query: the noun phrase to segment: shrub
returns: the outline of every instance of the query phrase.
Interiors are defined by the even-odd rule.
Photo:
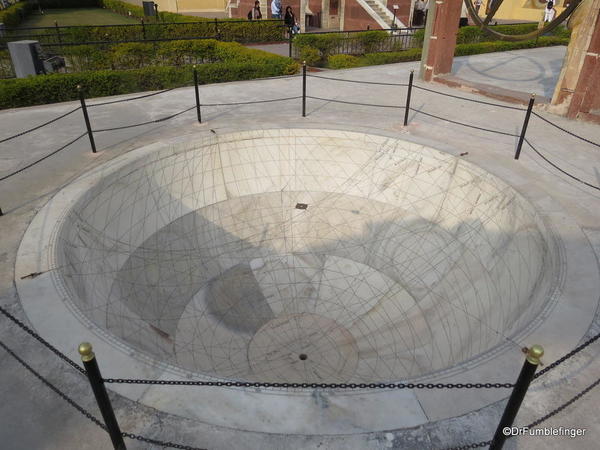
[[[5,27],[10,28],[18,26],[25,17],[30,11],[32,7],[32,3],[22,1],[15,4],[1,11],[0,12],[0,23],[4,23]]]
[[[139,68],[153,64],[155,52],[153,44],[136,42],[134,43],[127,43],[114,45],[111,50],[112,54],[111,56],[112,66],[117,69],[126,69]]]
[[[300,34],[294,38],[294,42],[301,50],[306,47],[309,47],[315,49],[319,52],[321,60],[326,60],[328,56],[334,52],[340,45],[343,39],[341,34],[337,33],[328,33],[326,34]]]
[[[291,59],[254,49],[249,49],[237,43],[224,43],[213,40],[200,41],[175,41],[154,45],[146,43],[120,44],[103,51],[95,46],[71,47],[65,55],[70,65],[74,67],[89,64],[96,68],[105,69],[112,66],[133,67],[152,63],[170,53],[170,61],[178,66],[152,66],[127,70],[103,70],[64,74],[52,74],[18,79],[0,80],[0,108],[8,108],[72,100],[77,98],[76,86],[80,84],[86,88],[86,95],[96,97],[167,88],[192,83],[192,67],[190,63],[198,60],[218,62],[197,65],[200,82],[204,84],[292,74],[298,71],[299,65]]]
[[[363,50],[362,53],[372,53],[378,50],[380,45],[390,36],[388,32],[380,30],[373,31],[357,33],[353,36],[360,42]]]
[[[307,65],[312,66],[316,65],[321,62],[321,55],[319,51],[315,48],[309,47],[300,47],[300,60],[306,62]]]
[[[70,70],[75,71],[111,69],[111,61],[105,57],[105,52],[94,46],[71,46],[69,47],[65,47],[63,54],[70,69]]]
[[[361,62],[359,58],[355,56],[343,54],[339,54],[337,55],[333,55],[329,56],[328,61],[328,67],[335,69],[341,69],[357,67],[361,66]]]
[[[10,108],[78,99],[77,85],[83,86],[86,97],[97,97],[168,88],[192,84],[192,65],[181,67],[148,67],[141,69],[123,71],[109,70],[68,74],[54,74],[17,79],[3,80],[0,84],[0,108]],[[207,64],[198,66],[199,80],[202,84],[215,83],[281,75],[285,73],[288,61],[282,61],[278,63],[261,65],[250,63],[223,63]]]

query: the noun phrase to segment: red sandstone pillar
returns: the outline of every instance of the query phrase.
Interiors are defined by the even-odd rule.
[[[574,13],[569,22],[569,26],[573,29],[571,39],[558,83],[552,101],[556,112],[565,114],[568,118],[579,118],[600,123],[600,0],[585,0]]]
[[[575,118],[579,117],[600,122],[600,14],[597,14],[596,20],[590,44],[586,53],[573,96],[566,115],[571,118]],[[590,117],[593,115],[597,117]]]
[[[431,81],[436,75],[446,74],[451,72],[456,41],[456,36],[458,32],[462,4],[462,0],[430,0],[430,4],[428,14],[419,77],[425,81]]]

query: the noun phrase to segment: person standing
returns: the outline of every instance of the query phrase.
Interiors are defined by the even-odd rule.
[[[296,21],[295,14],[294,14],[291,6],[287,6],[284,18],[284,22],[290,30],[292,34],[297,34],[299,31],[299,27]]]
[[[252,9],[249,13],[248,15],[248,19],[253,20],[258,20],[262,19],[262,14],[260,8],[260,1],[256,0]]]
[[[416,0],[415,5],[415,7],[413,19],[413,26],[420,26],[424,25],[425,9],[425,2],[422,0]]]
[[[271,9],[272,19],[281,19],[281,1],[279,0],[272,0],[271,7]]]
[[[482,0],[475,0],[475,9],[478,15],[482,4]]]
[[[555,10],[554,5],[553,1],[548,1],[544,13],[544,23],[550,22],[555,18],[556,14],[556,8]]]

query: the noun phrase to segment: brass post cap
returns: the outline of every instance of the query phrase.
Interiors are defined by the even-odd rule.
[[[95,356],[93,352],[92,346],[89,342],[84,342],[79,345],[78,349],[79,353],[81,356],[82,361],[86,362],[91,361],[94,357]]]
[[[540,359],[544,354],[544,350],[542,346],[535,344],[537,345],[532,345],[528,350],[527,357],[527,361],[531,363],[531,364],[538,365],[540,364]]]
[[[75,87],[79,90],[81,90],[82,86],[79,84]]]

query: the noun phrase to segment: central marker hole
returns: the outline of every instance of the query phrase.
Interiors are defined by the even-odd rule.
[[[307,359],[307,355],[305,354],[300,354],[299,357],[299,359],[304,361],[305,360]]]

